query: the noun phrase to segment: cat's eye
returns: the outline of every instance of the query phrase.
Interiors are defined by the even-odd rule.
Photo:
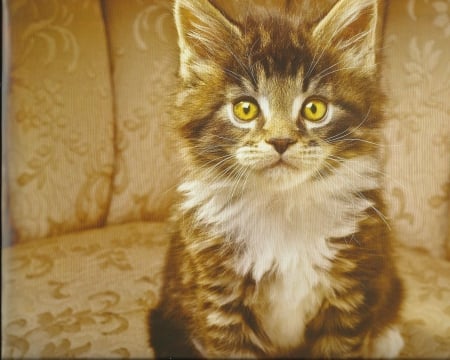
[[[307,120],[313,122],[317,122],[322,120],[325,116],[327,112],[327,105],[322,99],[312,98],[314,99],[309,99],[303,104],[301,112],[302,116]]]
[[[233,111],[234,115],[238,120],[246,122],[249,122],[255,119],[259,114],[259,107],[256,102],[255,102],[251,100],[241,100],[233,105]]]

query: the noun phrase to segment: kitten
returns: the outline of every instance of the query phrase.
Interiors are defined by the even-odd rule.
[[[396,327],[402,292],[391,252],[389,225],[383,215],[384,207],[380,194],[381,185],[378,150],[383,98],[379,90],[375,48],[375,29],[377,21],[376,0],[339,0],[322,19],[313,24],[304,24],[293,14],[255,10],[243,11],[242,18],[232,21],[207,0],[176,0],[175,17],[179,37],[181,86],[174,109],[174,125],[186,167],[179,189],[181,200],[173,215],[173,230],[159,306],[150,313],[151,344],[157,357],[321,357],[396,357],[404,343]]]

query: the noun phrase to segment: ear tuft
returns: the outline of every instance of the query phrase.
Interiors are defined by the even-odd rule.
[[[346,53],[346,57],[351,66],[363,67],[372,71],[376,68],[377,29],[381,20],[379,13],[379,5],[377,0],[339,0],[326,16],[318,23],[313,32],[313,37],[322,43],[333,44]]]
[[[240,37],[240,29],[232,22],[217,8],[207,0],[176,0],[174,7],[175,22],[178,34],[178,41],[181,55],[180,62],[181,67],[180,72],[182,76],[187,75],[188,69],[188,65],[193,59],[198,62],[209,59],[219,47],[226,47],[233,38]]]

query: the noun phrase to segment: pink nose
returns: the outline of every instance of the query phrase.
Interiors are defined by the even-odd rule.
[[[296,140],[291,138],[271,138],[265,141],[267,142],[267,143],[272,145],[279,154],[283,154],[287,149],[288,147],[296,142]]]

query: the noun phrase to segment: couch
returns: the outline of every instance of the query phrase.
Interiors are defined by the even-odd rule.
[[[168,240],[165,221],[174,200],[180,161],[167,133],[168,110],[176,82],[177,48],[170,0],[5,0],[4,5],[3,44],[4,50],[2,108],[2,358],[151,358],[153,354],[148,341],[146,314],[157,303],[163,262]],[[406,291],[401,327],[406,344],[400,356],[410,358],[450,358],[450,242],[449,219],[450,131],[449,2],[434,0],[396,0],[388,3],[381,60],[383,72],[382,81],[387,95],[385,141],[381,145],[385,176],[385,190],[393,232],[397,233],[396,254]]]

